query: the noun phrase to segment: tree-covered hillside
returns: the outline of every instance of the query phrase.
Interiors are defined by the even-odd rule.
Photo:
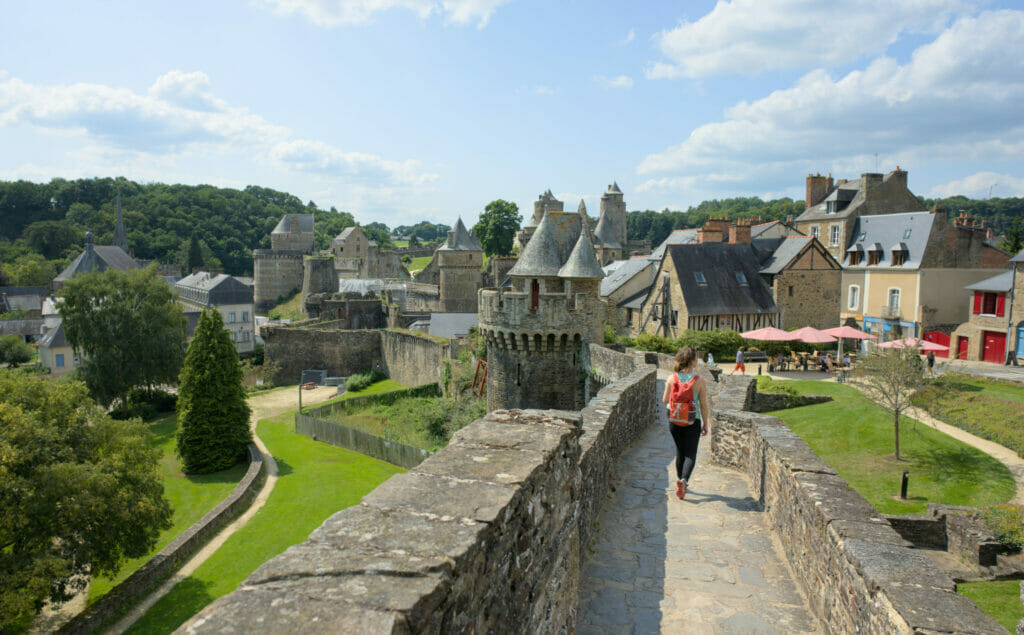
[[[112,244],[118,191],[120,191],[129,247],[136,257],[181,265],[186,264],[189,241],[194,232],[199,236],[206,268],[222,267],[228,274],[245,275],[252,272],[252,249],[270,247],[269,233],[285,213],[314,213],[316,217],[316,242],[318,248],[327,248],[332,237],[354,221],[350,213],[318,209],[312,201],[306,204],[291,194],[251,185],[242,190],[202,185],[141,184],[122,178],[75,179],[55,179],[45,184],[0,181],[0,258],[10,282],[32,284],[38,281],[16,280],[22,271],[41,266],[46,270],[36,276],[44,278],[81,250],[85,231],[92,231],[97,244]]]

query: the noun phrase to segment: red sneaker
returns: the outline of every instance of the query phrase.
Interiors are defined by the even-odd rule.
[[[686,489],[686,482],[681,480],[677,481],[677,492],[676,490],[677,497],[681,500],[685,499]]]

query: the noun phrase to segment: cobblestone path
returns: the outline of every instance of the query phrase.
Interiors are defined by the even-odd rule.
[[[702,439],[698,460],[685,502],[675,498],[674,449],[662,407],[658,409],[663,419],[649,429],[621,458],[619,484],[606,503],[600,521],[600,529],[583,569],[577,625],[578,633],[759,633],[819,633],[823,631],[806,607],[806,603],[784,562],[777,538],[770,532],[745,476],[737,471],[707,464],[708,438]]]

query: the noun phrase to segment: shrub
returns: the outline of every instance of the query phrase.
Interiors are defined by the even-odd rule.
[[[346,382],[346,390],[350,392],[357,392],[365,389],[372,384],[387,378],[383,373],[376,369],[372,369],[364,372],[358,373],[349,377]]]
[[[1009,504],[995,504],[982,507],[982,519],[996,538],[1006,546],[1019,550],[1024,548],[1024,506]]]
[[[784,381],[776,381],[767,375],[762,375],[757,377],[757,391],[765,393],[780,393],[795,397],[799,395],[799,391]]]
[[[614,344],[618,342],[618,337],[613,327],[609,324],[605,324],[604,329],[604,344]]]

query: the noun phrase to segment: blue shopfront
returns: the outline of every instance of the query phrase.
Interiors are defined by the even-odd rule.
[[[864,316],[862,330],[876,336],[875,343],[892,340],[897,338],[892,333],[893,328],[898,325],[902,328],[900,337],[919,337],[918,330],[916,323],[912,322],[891,320]]]

